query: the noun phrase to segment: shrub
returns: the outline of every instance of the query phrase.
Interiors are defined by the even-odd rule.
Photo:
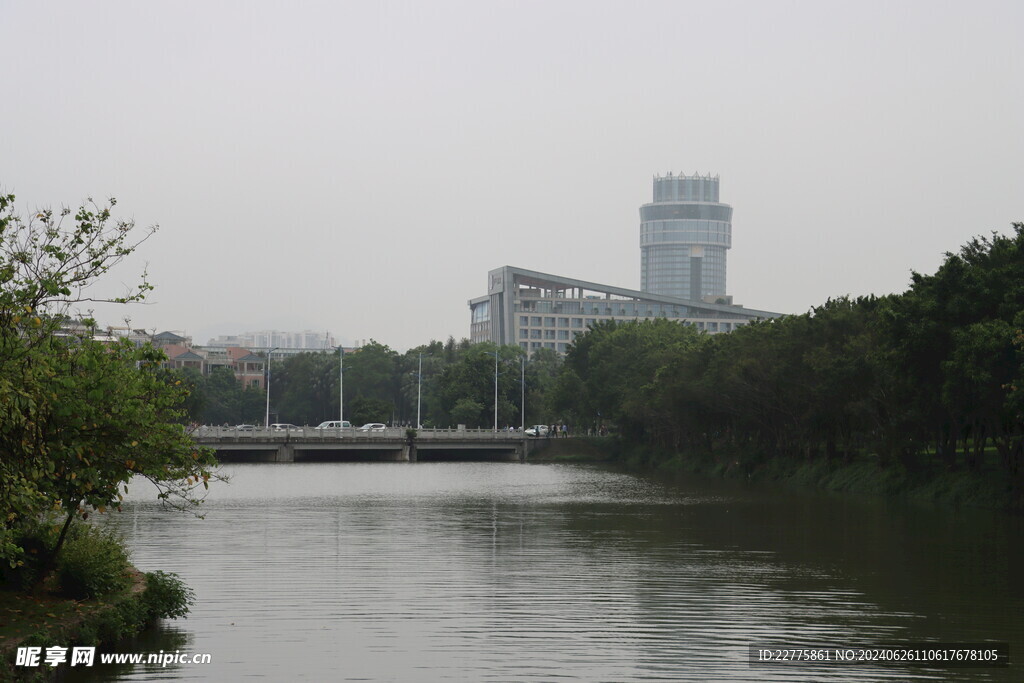
[[[146,586],[145,599],[149,613],[149,619],[170,618],[184,617],[195,602],[194,592],[181,581],[177,574],[160,571],[146,573]]]
[[[15,546],[19,548],[19,552],[11,557],[18,557],[9,565],[5,563],[3,567],[3,583],[14,589],[28,590],[32,587],[42,571],[44,565],[57,541],[59,526],[52,517],[24,521],[10,532],[10,536]]]
[[[56,563],[56,575],[61,594],[76,599],[90,598],[127,588],[130,582],[128,554],[122,542],[111,531],[86,523],[78,523],[71,527]]]

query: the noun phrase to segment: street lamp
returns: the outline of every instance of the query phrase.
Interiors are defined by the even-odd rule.
[[[525,361],[526,359],[525,354],[520,356],[521,364],[521,432],[525,433]]]
[[[416,425],[417,429],[421,429],[421,399],[422,377],[422,352],[419,355],[418,374],[417,405],[417,418]]]
[[[276,350],[281,347],[275,347],[268,350],[267,354],[266,371],[266,404],[265,425],[265,429],[269,427],[269,416],[270,394],[271,366],[270,368],[271,358],[271,353]]]
[[[498,423],[497,419],[498,411],[498,351],[493,352],[484,352],[489,355],[493,355],[495,359],[494,380],[494,424],[493,429],[496,433]]]
[[[343,417],[343,361],[344,351],[343,347],[339,345],[337,349],[339,353],[339,428],[341,428],[344,420]]]

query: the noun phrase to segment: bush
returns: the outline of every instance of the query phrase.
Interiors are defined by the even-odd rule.
[[[3,584],[16,590],[30,590],[42,572],[44,565],[56,543],[59,533],[59,525],[51,516],[40,519],[25,521],[10,532],[10,536],[16,546],[20,549],[12,566],[3,564]]]
[[[130,582],[128,554],[120,539],[111,532],[88,523],[77,523],[70,528],[63,547],[57,558],[55,574],[62,594],[73,599],[86,599],[127,588]]]
[[[186,616],[195,600],[194,592],[184,584],[176,574],[160,571],[146,573],[146,591],[144,596],[149,612],[149,619],[153,620],[161,618],[176,618]]]

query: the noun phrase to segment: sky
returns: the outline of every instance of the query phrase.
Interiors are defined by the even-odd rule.
[[[721,201],[733,207],[733,246],[728,255],[728,293],[747,308],[800,314],[832,297],[902,292],[914,271],[929,273],[973,236],[1008,232],[1024,215],[1024,4],[1018,0],[928,1],[600,1],[222,2],[93,2],[0,0],[0,192],[16,194],[19,213],[116,196],[118,216],[160,229],[93,289],[94,295],[117,295],[145,269],[155,289],[144,306],[92,306],[100,323],[186,332],[200,345],[216,335],[268,329],[328,331],[347,346],[370,338],[401,351],[429,341],[469,336],[469,299],[486,294],[488,270],[508,265],[632,289],[640,289],[639,206],[652,200],[652,177],[670,172],[721,176]]]

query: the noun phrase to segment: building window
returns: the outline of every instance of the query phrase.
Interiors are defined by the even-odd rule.
[[[558,327],[568,327],[569,325],[569,318],[561,317],[562,318],[558,318]]]
[[[557,334],[557,338],[563,340],[568,340],[569,338],[569,331],[567,330],[558,330]]]
[[[532,316],[530,319],[530,324],[534,326],[540,326],[541,324],[541,317],[537,316]]]
[[[531,329],[530,332],[530,338],[533,339],[540,339],[542,335],[541,334],[542,331],[539,329]]]
[[[544,338],[547,339],[555,339],[555,335],[556,331],[554,330],[544,330]]]
[[[553,317],[545,317],[544,320],[544,326],[547,327],[554,327],[555,325],[556,319]]]
[[[527,329],[521,328],[519,331],[519,336],[521,339],[525,339],[529,337],[529,332]]]
[[[577,328],[582,328],[583,326],[583,319],[581,318],[572,318],[572,327]]]
[[[529,317],[527,316],[520,316],[519,321],[520,326],[525,326],[529,325]]]

